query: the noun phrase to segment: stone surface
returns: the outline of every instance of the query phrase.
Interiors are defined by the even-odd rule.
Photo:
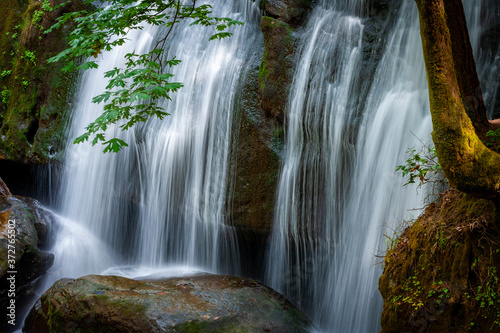
[[[294,53],[294,40],[293,31],[289,25],[279,20],[269,17],[263,17],[261,21],[261,28],[264,38],[264,52],[259,70],[259,85],[261,92],[261,105],[267,117],[273,117],[283,124],[286,104],[288,97],[289,89],[293,76],[293,65],[292,60]]]
[[[36,288],[41,276],[52,266],[54,258],[52,254],[41,250],[39,246],[43,245],[48,246],[50,230],[55,218],[48,212],[43,211],[38,202],[29,198],[11,196],[5,197],[0,195],[0,316],[5,319],[6,308],[11,299],[15,300],[17,314],[21,314],[26,300],[34,295]],[[4,329],[8,322],[3,319],[0,323],[0,329]],[[15,288],[11,288],[11,281],[6,279],[14,276]],[[43,230],[42,237],[38,236],[37,230]],[[17,323],[21,322],[19,317]]]
[[[216,275],[202,275],[161,280],[133,280],[121,277],[89,275],[78,279],[63,279],[58,281],[37,301],[26,320],[23,332],[194,332],[306,332],[310,324],[309,320],[283,297],[271,289],[257,282],[236,277]]]
[[[302,24],[307,14],[311,8],[311,1],[305,0],[262,0],[261,5],[265,11],[266,16],[272,17],[289,24],[294,25],[298,25]]]
[[[47,163],[49,158],[58,158],[65,144],[65,127],[68,120],[70,105],[69,98],[76,75],[61,74],[62,63],[47,63],[47,59],[62,51],[66,46],[64,40],[71,30],[70,24],[63,29],[46,34],[42,31],[55,23],[56,18],[66,12],[84,8],[80,0],[69,1],[68,5],[51,12],[45,12],[42,8],[42,1],[30,0],[28,1],[9,1],[2,3],[2,9],[5,14],[0,17],[0,48],[3,52],[0,57],[0,159],[26,164],[34,165]],[[54,6],[63,2],[63,0],[53,0],[49,2]]]

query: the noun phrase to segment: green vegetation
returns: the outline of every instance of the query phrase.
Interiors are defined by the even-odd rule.
[[[417,220],[389,242],[390,247],[386,255],[384,272],[380,280],[379,289],[385,300],[382,322],[383,332],[417,332],[425,327],[430,331],[457,332],[468,330],[479,332],[497,331],[500,327],[500,285],[498,281],[498,269],[500,262],[499,236],[494,203],[490,201],[469,196],[452,189],[442,194],[439,201],[430,204],[426,210]]]
[[[76,139],[74,143],[80,143],[91,139],[92,144],[102,143],[105,147],[103,152],[117,152],[128,144],[121,139],[105,137],[105,131],[110,125],[120,122],[121,130],[127,130],[139,122],[143,122],[152,117],[162,118],[169,115],[155,103],[160,98],[170,99],[170,94],[181,88],[183,84],[171,81],[173,74],[163,72],[166,67],[173,67],[181,62],[175,58],[162,61],[166,41],[175,24],[183,20],[189,20],[192,25],[212,26],[217,31],[209,40],[221,39],[232,35],[226,30],[233,25],[240,25],[244,23],[225,17],[211,17],[211,6],[207,4],[198,5],[197,0],[183,4],[180,0],[167,2],[151,0],[136,2],[129,0],[109,0],[106,7],[98,8],[92,11],[84,10],[66,13],[60,17],[55,25],[48,29],[47,33],[64,26],[69,22],[73,22],[76,28],[68,38],[69,47],[48,61],[51,62],[64,61],[66,65],[63,71],[97,68],[98,64],[90,57],[96,57],[103,51],[108,51],[125,43],[127,33],[131,30],[141,30],[145,24],[167,27],[167,33],[145,54],[130,53],[125,56],[127,68],[115,68],[105,73],[105,77],[109,79],[106,91],[93,98],[92,103],[104,103],[104,113],[86,127],[86,132]],[[86,4],[94,4],[98,0],[90,0]]]
[[[61,15],[62,11],[76,9],[76,1],[67,4],[68,8],[63,10],[59,5],[62,1],[58,0],[32,0],[23,2],[5,2],[4,15],[0,19],[0,48],[4,51],[0,53],[0,157],[21,163],[35,164],[44,163],[50,158],[58,158],[57,152],[61,151],[64,144],[64,129],[67,122],[68,96],[72,86],[74,75],[61,75],[60,70],[61,66],[47,63],[46,59],[60,52],[65,46],[62,41],[71,28],[70,24],[60,31],[44,34],[45,30],[54,23],[57,16]]]
[[[500,129],[496,129],[494,130],[489,130],[486,134],[486,139],[482,141],[486,146],[493,150],[497,152],[499,152],[500,146]]]
[[[403,177],[408,177],[407,181],[403,186],[415,183],[417,179],[419,182],[419,187],[430,181],[444,181],[444,179],[441,166],[437,160],[436,151],[433,147],[424,146],[419,152],[414,148],[409,148],[407,152],[408,157],[405,164],[397,166],[396,171],[400,171]]]

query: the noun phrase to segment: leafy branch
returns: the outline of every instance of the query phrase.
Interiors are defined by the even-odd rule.
[[[407,153],[408,158],[405,163],[396,167],[396,171],[401,172],[402,177],[406,178],[406,182],[403,186],[405,187],[418,182],[418,188],[425,184],[429,184],[432,186],[429,197],[433,197],[437,193],[447,186],[447,181],[443,173],[441,166],[438,161],[434,147],[430,147],[424,144],[424,146],[418,151],[414,148],[408,148]],[[430,198],[426,198],[427,201]]]
[[[142,30],[145,25],[162,26],[168,28],[167,33],[145,54],[130,53],[125,56],[126,62],[125,68],[115,68],[105,73],[108,83],[105,92],[93,98],[92,102],[97,104],[104,103],[104,112],[86,127],[86,131],[73,142],[80,143],[91,139],[92,146],[100,142],[105,146],[104,152],[119,152],[127,143],[117,138],[106,139],[105,132],[110,125],[120,122],[120,130],[126,130],[152,117],[162,119],[169,114],[156,104],[159,99],[171,99],[170,94],[183,87],[182,83],[170,81],[174,75],[163,71],[179,64],[180,60],[174,58],[163,61],[165,44],[175,24],[187,19],[192,20],[191,25],[214,27],[215,31],[210,40],[227,38],[233,34],[226,29],[235,25],[243,25],[243,23],[226,17],[213,17],[210,4],[197,5],[199,0],[193,0],[189,3],[183,3],[179,0],[164,2],[164,0],[145,0],[138,2],[131,0],[109,0],[106,7],[101,7],[91,11],[85,10],[63,14],[53,26],[46,31],[47,34],[72,22],[76,27],[70,35],[68,41],[69,47],[54,57],[48,62],[64,61],[66,64],[62,71],[86,70],[99,67],[95,60],[102,51],[111,51],[114,47],[123,45],[127,40],[126,35],[132,30]],[[98,0],[88,0],[87,5],[93,5]]]

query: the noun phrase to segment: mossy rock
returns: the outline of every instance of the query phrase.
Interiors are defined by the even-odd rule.
[[[41,1],[32,0],[28,1],[16,1],[2,4],[10,8],[3,8],[7,15],[0,20],[0,44],[3,52],[0,57],[0,158],[24,164],[44,164],[48,159],[60,156],[65,143],[65,127],[69,119],[70,97],[76,76],[61,73],[62,64],[47,63],[47,59],[62,51],[67,45],[64,40],[71,30],[71,25],[45,35],[44,30],[54,24],[57,17],[66,12],[84,9],[80,0],[70,1],[67,5],[55,11],[47,12],[43,10]],[[62,0],[50,0],[50,5],[55,6],[63,2]]]
[[[439,201],[428,206],[423,214],[397,238],[392,241],[391,247],[386,254],[384,272],[379,281],[379,288],[384,300],[384,307],[381,320],[382,332],[437,332],[441,333],[470,332],[500,332],[500,274],[497,270],[500,264],[500,239],[498,219],[495,206],[488,200],[473,198],[453,189],[441,194]]]
[[[38,300],[28,316],[23,332],[225,332],[306,332],[310,324],[308,319],[282,296],[263,284],[237,277],[216,275],[201,275],[161,280],[135,280],[114,276],[89,275],[76,279],[63,279],[58,281]]]

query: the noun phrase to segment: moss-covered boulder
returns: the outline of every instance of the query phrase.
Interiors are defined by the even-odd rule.
[[[255,57],[250,57],[246,72],[242,76],[235,111],[233,130],[233,151],[231,155],[230,187],[228,185],[227,224],[235,227],[238,237],[241,259],[245,264],[243,274],[254,276],[263,259],[266,243],[272,227],[276,191],[279,179],[280,157],[283,148],[285,111],[291,82],[293,77],[295,38],[289,25],[279,20],[269,17],[262,17],[261,22],[263,37],[262,43],[256,44]]]
[[[381,320],[382,332],[437,332],[441,333],[472,332],[500,332],[500,239],[498,218],[495,207],[491,201],[471,197],[452,189],[442,194],[439,201],[428,206],[423,214],[397,238],[392,241],[391,247],[385,257],[385,268],[379,282],[379,288],[384,300],[384,307]]]
[[[202,275],[161,280],[133,280],[122,277],[90,275],[76,279],[63,279],[58,281],[37,301],[26,320],[23,332],[194,332],[306,332],[310,324],[308,319],[282,296],[271,289],[257,282],[236,277],[216,275]]]
[[[56,157],[65,144],[64,131],[68,118],[69,96],[75,76],[59,72],[63,64],[49,64],[46,60],[66,48],[65,37],[70,32],[71,26],[45,35],[44,30],[54,24],[57,17],[66,12],[84,8],[80,0],[70,1],[66,6],[53,11],[47,10],[64,2],[63,0],[28,1],[2,1],[3,14],[0,18],[0,80],[0,159],[9,160],[26,164],[38,164],[47,162],[49,157]]]
[[[54,217],[50,213],[43,210],[35,200],[29,198],[17,197],[10,195],[6,196],[0,195],[0,315],[5,319],[10,312],[7,308],[13,300],[18,318],[14,321],[16,325],[20,324],[20,315],[27,299],[35,295],[36,288],[41,276],[51,267],[54,259],[53,255],[40,249],[49,245],[54,222]],[[1,320],[0,325],[0,330],[12,327],[7,320]]]

